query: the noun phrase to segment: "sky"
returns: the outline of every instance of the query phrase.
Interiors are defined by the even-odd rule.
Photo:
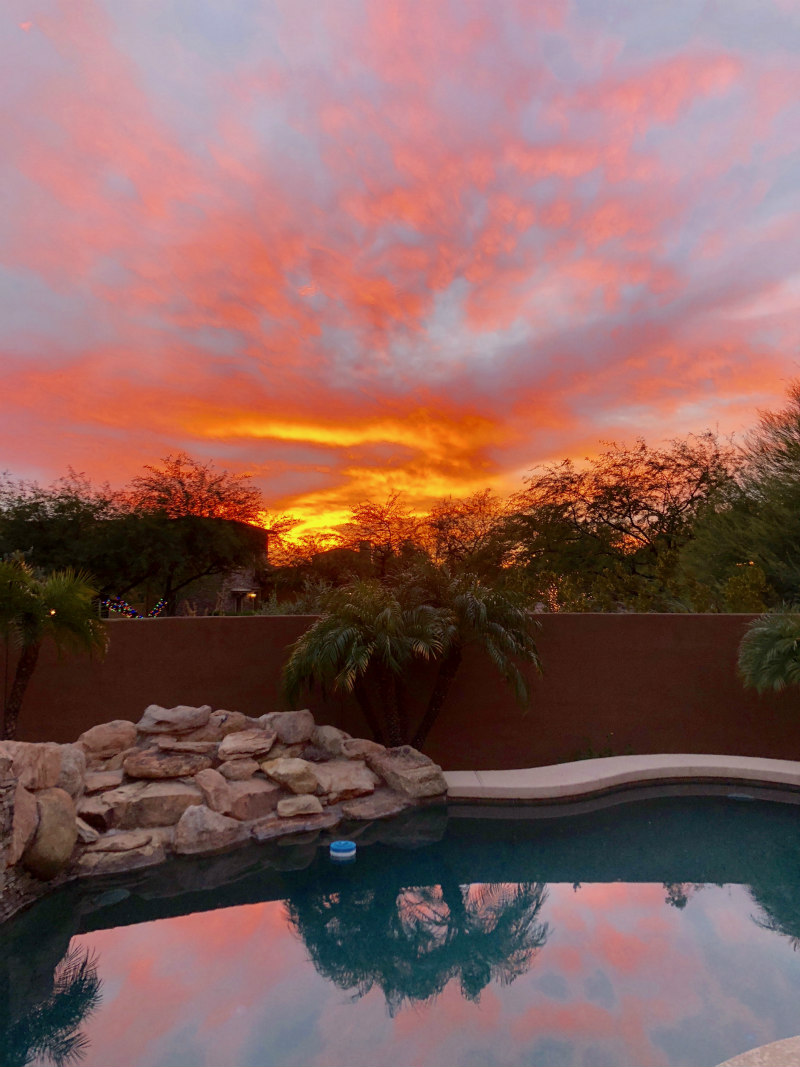
[[[288,0],[3,0],[0,15],[0,470],[47,483],[72,468],[119,487],[148,464],[176,450],[253,477],[273,509],[293,511],[309,528],[343,521],[351,504],[398,490],[420,511],[444,495],[463,496],[488,486],[510,493],[537,463],[596,454],[606,441],[657,443],[707,429],[740,433],[780,402],[800,360],[800,0]]]

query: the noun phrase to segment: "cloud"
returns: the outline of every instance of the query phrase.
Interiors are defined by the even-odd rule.
[[[278,477],[275,505],[324,521],[370,493],[401,486],[419,508],[439,493],[518,487],[520,471],[542,459],[577,453],[610,434],[660,439],[715,424],[727,431],[754,421],[756,407],[776,402],[793,370],[800,318],[790,299],[800,266],[796,160],[788,132],[797,118],[799,37],[786,4],[764,12],[756,30],[745,17],[722,23],[697,13],[661,41],[645,11],[600,21],[580,5],[478,2],[450,6],[380,0],[366,5],[269,4],[221,11],[217,4],[126,5],[119,0],[77,4],[47,0],[5,56],[11,87],[0,107],[5,147],[0,176],[8,195],[0,215],[0,296],[13,310],[0,327],[0,443],[19,474],[58,475],[69,443],[70,460],[100,479],[123,480],[170,448],[233,455],[269,489]]]

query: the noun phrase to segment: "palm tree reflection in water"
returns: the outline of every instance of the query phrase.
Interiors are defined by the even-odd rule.
[[[457,979],[464,997],[475,1003],[492,979],[506,986],[528,970],[548,935],[548,924],[539,921],[539,914],[547,896],[545,883],[459,885],[444,879],[440,885],[402,888],[383,883],[368,885],[348,882],[335,892],[294,894],[286,903],[288,917],[307,947],[317,972],[360,999],[376,985],[383,993],[391,1016],[406,1004],[429,1001],[441,993],[451,980]]]
[[[97,971],[97,959],[87,950],[72,947],[55,967],[49,993],[41,999],[23,999],[24,1011],[14,1012],[10,998],[5,997],[0,1008],[0,1046],[4,1067],[23,1067],[37,1059],[49,1060],[58,1067],[79,1062],[86,1055],[88,1040],[79,1028],[101,1002],[101,983]]]

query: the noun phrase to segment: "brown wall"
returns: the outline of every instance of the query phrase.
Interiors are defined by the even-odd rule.
[[[738,754],[800,759],[800,696],[792,692],[759,696],[742,688],[735,671],[737,645],[751,615],[556,614],[543,616],[538,642],[545,674],[533,680],[533,700],[527,712],[520,711],[508,689],[481,655],[467,656],[442,713],[429,738],[425,750],[447,769],[482,769],[543,765],[573,758],[590,747],[596,754],[671,752]],[[147,704],[207,703],[256,715],[279,708],[279,677],[287,646],[313,621],[308,616],[232,618],[179,618],[109,622],[111,644],[105,661],[94,662],[72,656],[59,660],[51,650],[45,650],[23,706],[19,735],[22,739],[70,741],[90,725],[115,718],[138,719]],[[356,708],[347,701],[310,699],[318,720],[334,723],[357,735],[370,736]],[[430,673],[419,687],[430,685]]]

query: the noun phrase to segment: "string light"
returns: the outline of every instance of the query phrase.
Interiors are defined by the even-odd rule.
[[[101,604],[116,614],[120,614],[128,618],[138,619],[158,617],[167,605],[167,599],[161,598],[152,609],[144,616],[120,596],[115,596],[110,598],[101,598]]]

